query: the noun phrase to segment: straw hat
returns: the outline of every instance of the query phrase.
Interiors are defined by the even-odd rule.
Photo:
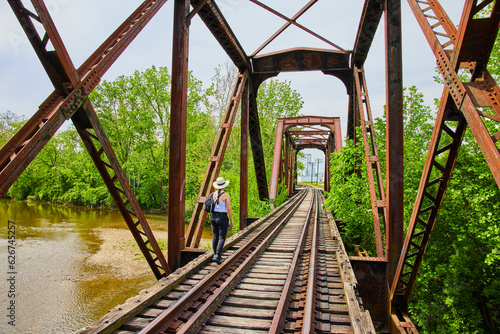
[[[226,187],[229,183],[230,182],[223,179],[225,178],[221,177],[218,177],[216,181],[214,182],[213,183],[214,188],[218,189],[222,189]]]

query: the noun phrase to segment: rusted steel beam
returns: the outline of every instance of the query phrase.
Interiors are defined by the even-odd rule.
[[[330,167],[331,155],[333,151],[334,147],[333,136],[329,136],[328,141],[327,148],[325,153],[325,157],[324,176],[325,174],[324,183],[324,191],[326,192],[330,192],[331,188],[330,187],[330,177],[331,179],[330,171]]]
[[[258,87],[262,81],[258,80],[255,75],[251,75],[250,78],[249,112],[249,129],[250,141],[252,149],[253,160],[259,196],[260,200],[268,199],[269,197],[265,162],[264,157],[258,110],[256,98],[257,96]]]
[[[443,200],[467,125],[463,114],[458,110],[451,97],[448,88],[444,90],[431,140],[430,146],[410,222],[404,244],[404,251],[401,255],[391,290],[391,299],[397,307],[405,309],[408,303],[409,297],[417,275]],[[443,156],[445,160],[443,165]]]
[[[52,29],[54,25],[49,15],[43,15],[47,10],[44,3],[38,0],[32,2],[38,14],[32,13],[29,9],[25,8],[21,1],[17,0],[7,0],[26,34],[31,44],[47,73],[55,89],[62,94],[68,93],[69,85],[73,84],[77,81],[76,74],[74,67],[68,68],[64,65],[72,63],[56,29]],[[45,35],[41,38],[33,23],[33,19],[41,23],[45,29]],[[46,49],[48,39],[53,45],[55,51],[49,51]],[[61,63],[58,58],[67,60]]]
[[[184,238],[185,210],[186,153],[187,111],[188,62],[189,32],[189,27],[187,23],[186,18],[189,13],[189,0],[174,0],[174,9],[172,63],[171,110],[170,131],[169,172],[168,230],[168,263],[173,271],[181,266],[181,251],[185,246]]]
[[[249,0],[276,15],[281,18],[287,21],[282,27],[260,46],[257,50],[252,53],[251,57],[254,57],[264,48],[292,24],[328,44],[341,51],[346,51],[330,41],[307,28],[297,22],[297,19],[301,16],[311,7],[318,1],[316,0],[311,0],[298,12],[291,18],[289,18],[268,6],[256,0]]]
[[[321,144],[310,143],[308,144],[303,144],[297,145],[297,150],[299,151],[305,149],[317,149],[323,152],[327,152],[325,150],[325,145]]]
[[[392,311],[390,321],[391,319],[390,328],[391,333],[412,334],[417,334],[419,333],[410,318],[407,312],[398,312]]]
[[[269,190],[269,199],[276,199],[278,188],[278,184],[280,180],[280,175],[282,163],[282,150],[284,131],[285,131],[284,126],[284,119],[280,118],[277,122],[275,141],[273,155],[273,159]]]
[[[289,131],[290,135],[295,136],[303,137],[310,136],[320,136],[324,138],[322,139],[326,139],[329,135],[332,132],[328,131]]]
[[[291,153],[293,149],[291,142],[291,139],[288,133],[285,133],[285,137],[284,139],[285,141],[283,149],[283,169],[280,176],[280,183],[284,183],[286,187],[288,187],[290,178]]]
[[[383,0],[365,0],[365,2],[362,13],[353,50],[352,65],[362,66],[365,62],[383,13],[385,4]]]
[[[209,0],[201,0],[196,6],[188,15],[186,19],[188,23],[189,25],[192,19],[208,1]]]
[[[222,13],[214,1],[207,1],[199,10],[198,14],[203,21],[233,62],[238,68],[251,68],[250,61],[243,48],[237,39],[223,15]],[[191,0],[191,4],[195,9],[204,0]]]
[[[373,121],[364,71],[362,67],[358,68],[355,64],[355,70],[356,94],[358,99],[358,103],[361,123],[361,127],[363,138],[363,142],[370,194],[377,252],[377,257],[384,257],[384,249],[382,240],[380,223],[382,222],[386,227],[386,210],[385,193],[382,176],[380,163],[374,129]]]
[[[66,74],[61,70],[59,76],[53,74],[54,66],[66,68],[70,67],[70,63],[61,64],[67,61],[66,57],[58,58],[59,55],[64,55],[63,51],[57,52],[50,63],[42,59],[47,56],[38,45],[35,50],[41,57],[41,61],[52,80],[59,78],[64,81],[54,83],[62,90],[68,89],[67,94],[57,89],[42,103],[39,109],[35,114],[0,151],[0,196],[4,195],[10,187],[64,122],[72,116],[99,82],[101,77],[166,1],[167,0],[148,0],[143,3],[94,53],[77,71],[80,81],[76,86],[66,85],[64,76],[74,77],[70,73]],[[46,31],[51,31],[47,36],[58,36],[48,14],[40,15],[45,18],[43,22]],[[63,50],[62,42],[57,37],[52,42],[61,50]],[[26,22],[28,17],[22,16],[22,27],[30,25]],[[19,1],[11,0],[17,10],[19,10]],[[26,33],[34,33],[28,29]],[[30,39],[36,39],[35,34]]]
[[[355,134],[356,130],[360,125],[358,100],[357,100],[355,92],[356,91],[354,81],[354,71],[352,71],[350,80],[351,84],[348,90],[349,98],[348,108],[347,125],[347,137],[357,143],[357,138]]]
[[[489,134],[481,129],[482,121],[479,116],[500,122],[499,88],[486,70],[481,67],[486,55],[467,50],[472,44],[466,40],[474,37],[475,28],[489,22],[497,31],[500,19],[500,6],[497,1],[488,19],[474,19],[474,15],[489,2],[479,4],[475,1],[466,1],[458,32],[437,1],[431,0],[421,6],[418,1],[410,1],[410,5],[438,60],[438,66],[445,80],[446,85],[442,97],[418,193],[404,245],[404,250],[399,261],[396,278],[392,285],[390,296],[393,308],[403,310],[407,308],[408,300],[440,209],[467,125],[468,123],[484,154],[491,153],[486,159],[498,184],[498,165],[494,160],[498,155],[498,149],[488,150],[489,140],[494,142]],[[463,83],[458,79],[457,70],[464,65],[471,69],[471,82]],[[486,114],[477,110],[478,106],[490,106],[494,114]],[[438,39],[434,30],[441,26],[445,27],[446,34],[438,33],[442,40]],[[469,56],[475,55],[478,59],[470,58],[468,64],[463,64],[463,52]],[[483,45],[488,57],[491,49],[489,45]],[[490,38],[476,37],[483,40],[493,44]],[[441,155],[446,155],[444,166]],[[453,51],[444,49],[453,45]],[[492,27],[484,29],[491,32]],[[477,25],[474,20],[481,20]],[[488,94],[490,98],[483,98]],[[472,31],[468,33],[469,26]],[[447,122],[452,122],[448,127]],[[445,144],[441,143],[442,138]]]
[[[307,126],[314,125],[318,125],[327,126],[329,127],[334,125],[336,119],[340,119],[337,117],[333,117],[311,116],[299,116],[301,117],[288,118],[284,119],[284,124],[288,126],[309,125]]]
[[[327,71],[340,70],[349,68],[349,52],[336,51],[310,48],[295,48],[254,57],[252,60],[253,68],[254,73],[276,73],[290,71],[305,71],[318,70]]]
[[[401,0],[386,0],[385,13],[386,48],[386,90],[387,122],[386,126],[387,138],[387,163],[386,172],[387,178],[386,195],[387,205],[386,252],[388,261],[387,270],[388,285],[392,284],[403,244],[403,238],[404,228],[403,224],[404,216],[403,206],[404,190],[403,131],[403,86],[401,28]]]
[[[78,73],[83,80],[100,80],[102,76],[116,60],[127,47],[168,0],[145,0],[115,31],[78,69]]]
[[[500,12],[500,5],[497,0],[489,17],[481,18],[474,18],[474,16],[490,3],[495,0],[483,1],[481,2],[476,0],[472,1],[468,0],[465,5],[461,20],[453,53],[450,59],[451,63],[458,64],[474,61],[475,65],[471,68],[472,76],[471,81],[475,81],[476,78],[480,78],[485,70],[499,30]],[[449,29],[457,29],[453,27]]]
[[[140,207],[114,152],[93,108],[90,102],[84,105],[85,114],[92,126],[93,133],[85,128],[86,121],[82,123],[75,117],[73,118],[74,124],[92,159],[107,187],[126,223],[145,258],[157,279],[159,279],[171,273],[170,269]],[[102,157],[102,153],[105,153],[107,161]],[[95,145],[99,144],[100,148]]]
[[[249,155],[248,157],[249,149],[249,108],[249,83],[247,79],[244,85],[241,100],[241,141],[240,164],[240,230],[244,229],[247,225],[248,211],[248,171]]]
[[[293,195],[295,179],[295,158],[297,154],[295,147],[294,141],[292,140],[290,136],[288,136],[289,140],[288,147],[288,154],[287,171],[286,169],[287,175],[286,175],[288,194],[289,196]]]
[[[333,129],[334,135],[334,151],[337,151],[341,149],[342,148],[342,144],[341,127],[340,118],[336,117],[335,119],[334,117],[334,131]]]
[[[290,179],[289,192],[289,196],[292,196],[295,190],[295,187],[297,183],[297,156],[298,152],[297,150],[293,150],[292,155],[292,161],[290,173],[291,175]]]
[[[300,145],[321,145],[326,146],[327,144],[327,140],[325,139],[318,140],[316,139],[295,139],[295,143],[297,146]]]
[[[185,243],[186,247],[198,248],[201,238],[207,215],[203,208],[204,202],[206,198],[213,190],[213,183],[219,175],[225,153],[230,137],[240,102],[244,89],[247,85],[247,72],[240,72],[238,75],[234,85],[233,90],[215,141],[202,185],[201,185],[199,194],[186,234],[186,239]]]
[[[28,14],[41,22],[46,32],[41,45],[35,42],[40,40],[36,31],[29,37],[33,42],[34,47],[55,86],[56,90],[41,107],[39,111],[4,148],[0,156],[4,157],[5,152],[15,152],[9,158],[13,159],[8,164],[2,163],[1,179],[8,174],[7,182],[2,182],[2,191],[6,191],[10,185],[43,147],[47,141],[51,138],[66,119],[72,118],[87,149],[110,192],[153,272],[158,279],[170,273],[168,265],[133,194],[92,106],[88,99],[89,89],[93,89],[97,83],[93,81],[86,85],[82,83],[43,1],[38,0],[32,0],[38,15]],[[57,75],[52,72],[53,67],[47,66],[42,58],[49,55],[52,65],[56,64]],[[123,31],[124,35],[133,30],[136,20],[133,13],[132,17],[135,21],[126,23],[127,30]],[[49,39],[56,51],[48,52],[45,48]],[[134,14],[147,17],[147,12],[144,8]],[[22,23],[26,28],[30,26],[25,16]],[[18,144],[19,138],[27,138],[23,144]],[[106,153],[107,163],[101,157],[102,153]],[[95,134],[90,133],[86,128],[93,128]],[[95,147],[96,142],[100,144],[101,150]],[[113,55],[116,51],[108,49]],[[110,174],[111,169],[114,174],[113,178]],[[20,7],[12,7],[17,11]],[[120,186],[115,184],[118,179]]]

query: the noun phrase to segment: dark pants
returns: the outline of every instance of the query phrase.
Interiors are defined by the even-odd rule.
[[[225,242],[229,225],[228,217],[227,213],[218,212],[214,212],[211,218],[211,223],[213,234],[212,246],[215,254],[220,256]]]

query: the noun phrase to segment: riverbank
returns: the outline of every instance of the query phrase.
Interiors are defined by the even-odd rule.
[[[95,253],[90,255],[86,260],[87,264],[91,267],[98,267],[103,266],[107,268],[113,273],[116,278],[123,279],[127,279],[151,274],[151,270],[147,262],[144,258],[130,231],[126,229],[108,228],[96,228],[91,231],[102,241],[99,250]],[[154,235],[157,240],[166,240],[168,237],[168,231],[155,231]],[[166,257],[165,249],[164,253]]]
[[[118,212],[118,208],[114,206],[95,206],[79,205],[71,203],[64,203],[54,202],[36,199],[27,198],[23,200],[18,200],[16,201],[20,201],[28,203],[39,203],[53,205],[60,205],[69,207],[82,208],[94,209],[101,210],[110,210]],[[145,209],[141,208],[143,213],[154,214],[166,214],[168,210],[167,209],[151,208],[147,208]],[[3,197],[4,199],[9,200],[16,200],[12,198],[8,197]]]

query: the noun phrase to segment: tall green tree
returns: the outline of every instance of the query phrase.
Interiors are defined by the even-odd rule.
[[[97,112],[135,193],[139,202],[146,207],[154,207],[165,210],[168,196],[168,179],[170,128],[170,97],[171,78],[166,67],[153,67],[142,72],[136,70],[132,76],[122,76],[111,82],[103,81],[93,93],[91,97]],[[207,137],[212,134],[212,130],[205,132],[203,128],[214,123],[207,111],[208,100],[207,93],[202,87],[202,83],[189,72],[188,77],[188,99],[187,103],[188,131],[187,141],[188,151],[188,163],[186,192],[189,198],[193,197],[195,192],[191,181],[197,179],[197,174],[201,174],[196,154],[200,154],[205,158],[208,149],[200,149],[200,143],[206,142]]]

